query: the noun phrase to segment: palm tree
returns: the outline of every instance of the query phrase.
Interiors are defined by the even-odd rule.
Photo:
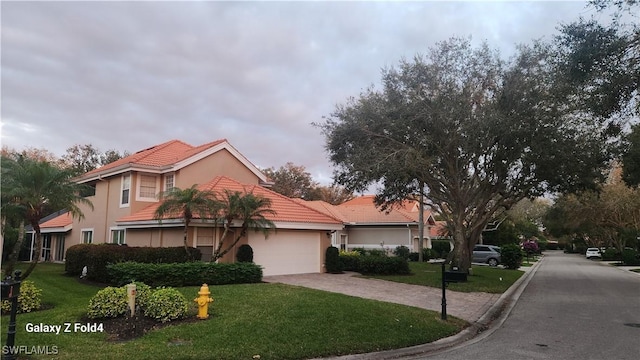
[[[19,210],[22,214],[25,221],[32,226],[35,234],[35,241],[36,255],[23,276],[23,280],[29,276],[39,261],[42,248],[42,241],[39,223],[42,218],[49,214],[62,209],[66,209],[76,218],[83,218],[84,215],[78,205],[80,203],[85,204],[93,209],[92,203],[80,194],[86,193],[86,185],[76,183],[72,181],[72,172],[66,169],[61,169],[46,161],[32,159],[21,156],[14,159],[3,158],[2,176],[3,208],[12,207]],[[10,257],[13,261],[6,265],[7,273],[11,271],[15,262],[15,253],[19,251],[22,239],[19,239]]]
[[[265,216],[277,213],[270,208],[271,204],[270,199],[251,193],[244,194],[239,191],[234,192],[225,189],[222,195],[222,199],[217,199],[221,205],[218,209],[218,219],[222,221],[224,230],[211,261],[216,261],[221,258],[226,254],[238,243],[240,239],[247,235],[248,229],[261,230],[267,237],[269,229],[275,228],[274,223]],[[235,221],[241,221],[240,230],[230,244],[225,247],[225,240],[230,235],[232,226]]]
[[[207,190],[201,190],[197,189],[197,185],[193,184],[190,188],[182,189],[176,187],[172,188],[161,194],[163,201],[155,211],[155,218],[161,220],[167,217],[181,217],[184,223],[184,233],[183,240],[185,250],[188,256],[191,256],[188,247],[187,239],[188,235],[188,227],[191,221],[194,217],[205,218],[210,218],[215,213],[219,206],[214,192]]]

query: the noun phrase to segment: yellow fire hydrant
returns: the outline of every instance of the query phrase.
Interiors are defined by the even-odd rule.
[[[199,308],[197,317],[200,319],[205,319],[209,317],[208,312],[208,304],[214,301],[210,296],[209,298],[210,292],[207,284],[203,284],[199,292],[198,293],[198,297],[193,300],[197,303]]]

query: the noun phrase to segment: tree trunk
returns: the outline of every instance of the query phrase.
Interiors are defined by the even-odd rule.
[[[26,271],[22,274],[22,279],[26,279],[33,271],[39,262],[41,256],[42,248],[42,243],[41,232],[38,221],[30,223],[34,230],[36,239],[35,244],[35,255]]]
[[[11,253],[10,253],[4,266],[4,274],[7,276],[11,276],[15,267],[20,250],[24,241],[25,233],[25,227],[24,220],[21,220],[18,233],[18,238],[13,248]]]

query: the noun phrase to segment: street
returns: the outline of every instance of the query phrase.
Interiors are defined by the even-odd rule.
[[[484,339],[471,344],[464,344],[455,348],[429,356],[419,357],[425,359],[560,359],[566,360],[605,359],[638,359],[640,352],[640,275],[621,270],[601,262],[588,260],[578,254],[566,254],[549,250],[509,316],[500,328]]]

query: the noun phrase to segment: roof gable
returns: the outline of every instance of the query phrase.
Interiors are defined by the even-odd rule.
[[[134,170],[149,172],[162,173],[173,172],[178,170],[208,156],[224,149],[228,151],[246,167],[258,177],[261,181],[266,182],[267,178],[261,171],[239,152],[225,139],[221,139],[198,146],[193,146],[178,140],[172,140],[137,152],[131,155],[88,172],[75,180],[82,183]]]

